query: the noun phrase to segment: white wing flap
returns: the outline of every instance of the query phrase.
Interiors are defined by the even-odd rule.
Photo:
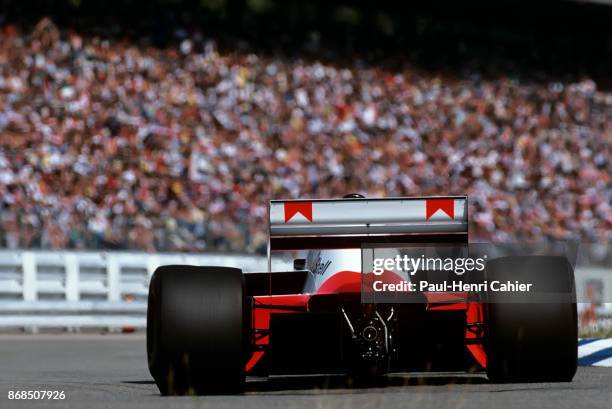
[[[270,218],[270,238],[302,236],[388,235],[430,233],[467,233],[468,226],[467,207],[467,197],[463,196],[449,197],[369,199],[307,200],[274,200],[270,202],[269,214]]]

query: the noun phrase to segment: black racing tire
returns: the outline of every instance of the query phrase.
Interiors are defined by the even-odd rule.
[[[189,395],[232,393],[239,393],[244,386],[250,324],[250,307],[245,296],[244,281],[242,271],[235,268],[170,265],[159,267],[155,272],[150,283],[147,316],[147,352],[149,369],[162,395]]]
[[[577,347],[578,333],[574,275],[573,268],[565,257],[551,256],[512,256],[492,260],[486,264],[486,276],[489,284],[495,280],[502,282],[518,280],[527,283],[533,283],[532,291],[509,294],[489,291],[487,295],[488,299],[485,310],[486,329],[485,334],[485,349],[488,361],[486,370],[489,380],[495,383],[524,382],[568,382],[573,379],[577,368]]]

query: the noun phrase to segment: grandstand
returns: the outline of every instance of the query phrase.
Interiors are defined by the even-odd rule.
[[[129,1],[109,12],[102,1],[76,2],[53,1],[27,10],[15,2],[5,3],[0,31],[0,246],[10,248],[263,252],[266,244],[266,203],[269,198],[339,197],[350,191],[372,196],[469,194],[472,236],[476,239],[502,241],[548,238],[609,244],[612,224],[611,187],[612,93],[610,89],[610,8],[600,5],[554,2],[554,7],[524,5],[500,12],[487,3],[442,10],[433,6],[402,6],[334,3],[328,20],[320,2],[227,1],[214,2],[162,2],[159,8],[145,7],[132,25],[135,2]]]

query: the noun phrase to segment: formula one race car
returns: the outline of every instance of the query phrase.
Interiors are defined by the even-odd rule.
[[[468,246],[467,197],[444,197],[367,199],[355,194],[341,199],[323,200],[272,200],[269,205],[268,272],[243,273],[239,268],[171,265],[157,268],[150,283],[147,319],[147,351],[150,371],[162,395],[240,392],[245,385],[245,375],[263,376],[289,374],[346,374],[357,379],[371,379],[392,372],[421,371],[484,370],[491,382],[571,381],[577,369],[577,318],[573,269],[566,258],[558,256],[509,256],[488,260],[483,273],[488,282],[529,282],[537,287],[550,284],[553,275],[556,298],[541,303],[532,292],[516,292],[511,300],[503,300],[508,295],[495,291],[463,291],[433,292],[417,289],[409,302],[369,302],[363,298],[364,274],[368,272],[362,257],[364,247],[406,242],[412,246],[450,243]],[[284,251],[296,256],[292,271],[272,272],[272,252]],[[397,276],[393,272],[378,276],[383,282],[392,282]]]

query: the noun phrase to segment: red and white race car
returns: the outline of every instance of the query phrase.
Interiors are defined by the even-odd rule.
[[[366,199],[356,194],[341,199],[319,200],[274,200],[269,203],[268,271],[244,273],[239,268],[173,265],[158,267],[150,283],[147,320],[147,351],[150,371],[162,395],[238,392],[244,387],[245,375],[265,376],[287,374],[344,373],[364,380],[391,372],[467,370],[484,370],[492,382],[571,381],[576,371],[577,357],[577,319],[573,270],[566,258],[557,256],[515,256],[489,260],[483,273],[489,282],[530,281],[533,285],[550,284],[550,273],[554,273],[556,299],[544,303],[535,299],[536,294],[528,292],[515,293],[509,302],[502,300],[505,295],[492,291],[414,292],[410,302],[363,302],[364,274],[369,273],[363,263],[363,247],[405,242],[411,246],[448,244],[468,246],[467,196],[441,197]],[[271,272],[272,255],[279,251],[296,255],[292,271]],[[397,283],[400,279],[396,273],[387,272],[377,277],[385,283]]]

